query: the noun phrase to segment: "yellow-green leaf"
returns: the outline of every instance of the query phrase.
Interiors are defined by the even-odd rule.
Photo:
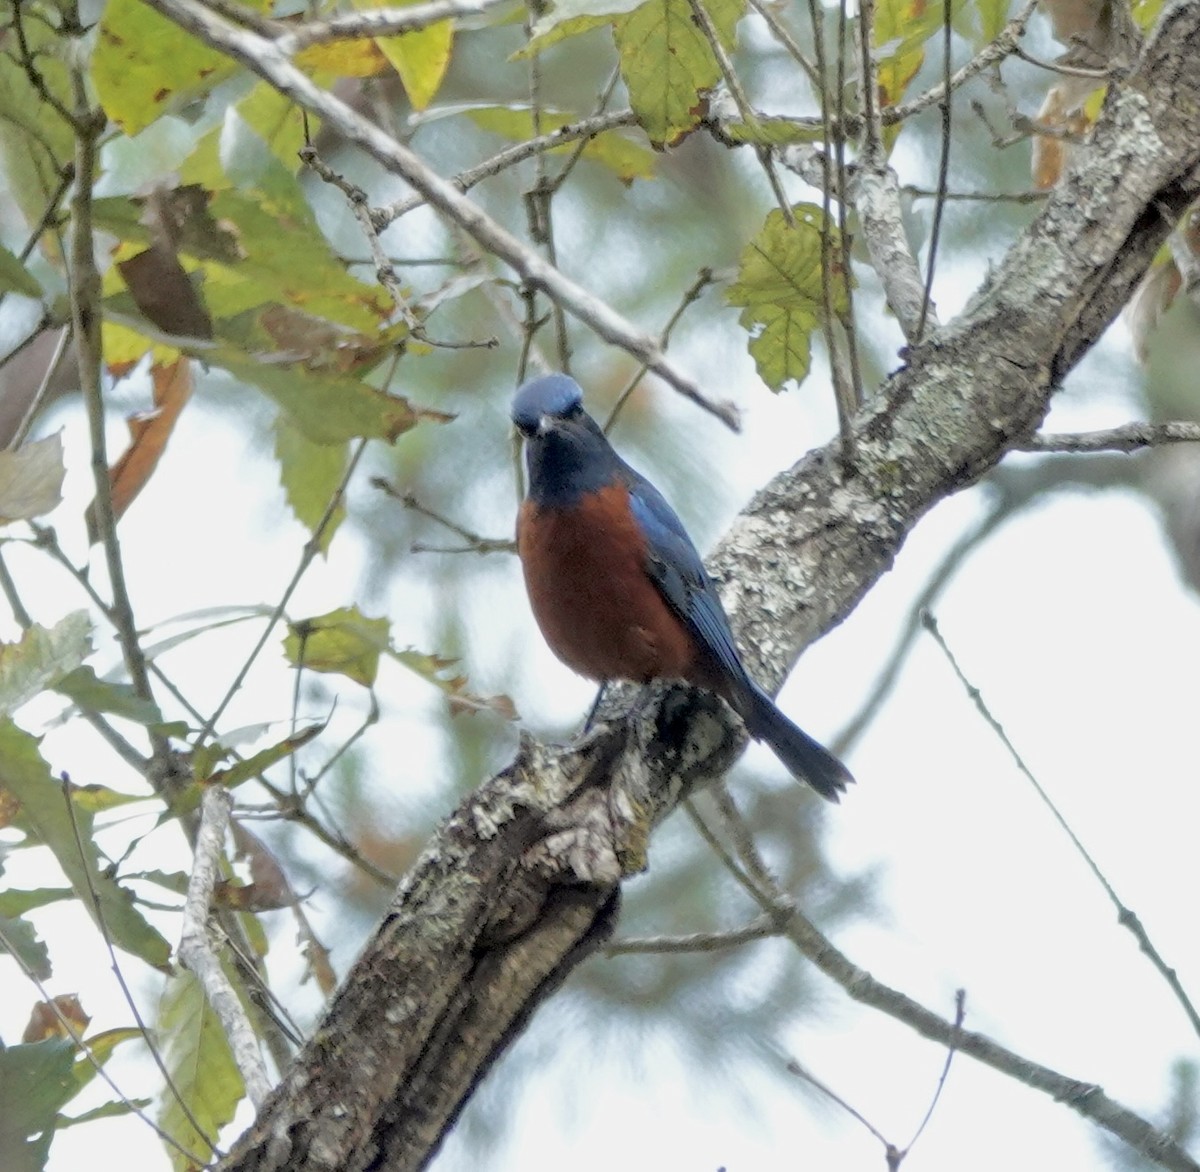
[[[376,38],[375,43],[400,76],[410,101],[415,109],[422,110],[426,108],[440,89],[450,63],[454,37],[454,26],[452,20],[447,20],[401,35]],[[355,7],[361,10],[376,8],[380,6],[368,0],[355,0]],[[401,0],[400,7],[406,3],[413,3],[419,0]]]
[[[55,690],[71,698],[78,707],[92,711],[112,713],[144,725],[153,725],[162,721],[162,713],[155,702],[139,697],[131,686],[101,679],[89,665],[83,665],[53,684]]]
[[[91,651],[91,621],[86,611],[76,611],[68,614],[51,628],[33,624],[16,643],[0,643],[0,714],[11,713],[48,687],[76,669]]]
[[[620,57],[620,68],[630,95],[630,102],[651,141],[657,145],[672,145],[696,126],[706,111],[706,95],[721,79],[720,67],[704,32],[697,25],[690,0],[648,0],[638,8],[614,21],[614,38]],[[701,0],[724,48],[733,47],[735,28],[744,11],[744,0]]]
[[[313,44],[301,50],[295,57],[295,64],[322,80],[338,78],[359,78],[375,76],[387,68],[387,58],[371,39],[360,39]]]
[[[321,444],[313,441],[286,415],[281,414],[275,421],[275,454],[280,466],[280,478],[289,505],[298,520],[314,534],[327,511],[333,495],[342,481],[348,457],[348,448],[345,442],[334,444]],[[320,548],[323,553],[327,551],[331,539],[346,515],[344,503],[340,500],[321,533]]]
[[[285,654],[292,664],[320,672],[341,674],[367,687],[372,686],[376,678],[380,654],[390,647],[390,622],[385,618],[368,618],[355,607],[336,610],[323,615],[289,624],[289,632],[284,641]]]
[[[513,55],[512,60],[526,59],[561,41],[614,21],[616,17],[633,12],[644,0],[560,0],[533,24],[529,43]]]
[[[139,0],[107,0],[92,61],[91,76],[106,114],[131,136],[183,101],[201,95],[237,70],[235,60],[211,48]]]
[[[292,755],[316,737],[325,727],[325,723],[318,723],[307,727],[277,743],[262,750],[226,769],[213,773],[209,779],[210,783],[233,788],[261,774],[272,766]]]
[[[925,42],[943,27],[945,3],[950,3],[952,17],[963,7],[964,0],[877,0],[874,40],[879,58],[879,102],[885,107],[898,102],[924,62]]]
[[[18,258],[6,248],[0,245],[0,292],[16,292],[31,298],[40,299],[42,295],[41,286]]]
[[[63,786],[51,776],[49,768],[39,753],[38,741],[5,718],[0,718],[0,787],[19,803],[14,823],[50,848],[86,910],[100,923],[115,944],[157,968],[165,968],[171,951],[165,939],[145,920],[133,903],[132,897],[100,863],[99,851],[93,839],[93,815],[86,807],[73,803],[69,811]]]
[[[391,442],[423,420],[447,423],[453,416],[414,406],[405,399],[368,385],[351,376],[342,377],[311,371],[293,364],[286,365],[242,354],[229,345],[206,355],[245,382],[258,387],[282,407],[299,430],[311,441],[318,444],[337,444],[356,437],[383,439]]]
[[[786,381],[800,382],[808,372],[811,356],[811,334],[819,325],[824,309],[822,286],[822,209],[812,204],[798,204],[792,209],[795,223],[790,226],[779,208],[771,211],[758,235],[746,247],[741,257],[737,281],[726,291],[729,303],[743,307],[740,323],[753,334],[748,348],[755,360],[760,376],[773,390],[780,391]],[[847,287],[840,266],[841,253],[834,227],[830,227],[835,286],[831,295],[835,313],[843,312],[848,304]]]
[[[208,1140],[214,1139],[231,1119],[244,1094],[244,1085],[224,1033],[195,976],[181,968],[166,982],[155,1032],[162,1041],[164,1060],[171,1078],[172,1088],[188,1107],[186,1113],[175,1093],[165,1093],[159,1116],[160,1125],[187,1151],[206,1160],[214,1155]],[[174,1147],[167,1149],[177,1172],[192,1172],[193,1164]]]

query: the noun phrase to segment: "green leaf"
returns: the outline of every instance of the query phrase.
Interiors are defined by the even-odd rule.
[[[561,0],[533,24],[529,43],[513,55],[513,60],[525,59],[565,39],[613,22],[616,17],[627,14],[639,7],[643,0]]]
[[[126,1101],[113,1100],[75,1116],[59,1115],[57,1123],[59,1131],[80,1124],[90,1123],[96,1120],[123,1116],[131,1114],[138,1110],[145,1110],[153,1101],[148,1098],[136,1098]]]
[[[950,3],[952,17],[963,8],[964,0],[877,0],[874,41],[879,57],[879,88],[881,105],[888,106],[899,102],[924,61],[925,43],[943,27],[945,3]]]
[[[155,1032],[163,1041],[163,1057],[172,1082],[191,1114],[186,1114],[174,1094],[166,1093],[159,1116],[159,1124],[186,1150],[205,1159],[215,1155],[211,1147],[222,1127],[230,1121],[244,1094],[243,1082],[232,1057],[229,1045],[196,977],[182,969],[166,981]],[[189,1161],[172,1147],[168,1151],[175,1169],[192,1171]]]
[[[19,959],[24,967],[40,980],[48,980],[51,975],[51,967],[47,947],[38,937],[34,926],[27,921],[0,915],[0,953],[11,953]]]
[[[495,713],[507,720],[516,720],[518,715],[512,700],[507,695],[481,696],[466,689],[467,677],[461,674],[451,674],[450,670],[458,661],[418,651],[412,648],[401,650],[389,648],[389,652],[395,660],[444,692],[448,698],[451,715],[487,710]]]
[[[0,1166],[7,1172],[40,1172],[44,1165],[60,1109],[75,1095],[77,1089],[73,1078],[74,1044],[70,1039],[53,1038],[42,1041],[0,1048],[0,1101],[5,1107],[0,1113]]]
[[[230,346],[223,346],[211,355],[213,360],[243,381],[263,391],[283,409],[300,432],[313,443],[330,445],[361,437],[392,441],[422,420],[447,421],[449,416],[415,407],[405,399],[371,386],[349,375],[343,377],[308,370],[296,365],[281,365],[242,354]]]
[[[613,129],[587,141],[582,150],[582,157],[606,166],[626,183],[639,178],[653,178],[657,169],[654,153]],[[501,135],[513,141],[524,141],[534,136],[533,113],[525,106],[484,106],[465,109],[466,115],[482,129]],[[548,133],[573,122],[575,117],[565,112],[542,111],[540,119],[541,133]],[[547,154],[568,154],[578,149],[578,142],[567,142],[553,149]]]
[[[295,172],[300,166],[298,153],[305,144],[304,118],[301,110],[287,97],[265,82],[260,81],[238,105],[237,110],[246,123],[266,144],[274,155],[290,171]],[[311,134],[315,137],[322,123],[310,112],[308,122]]]
[[[95,712],[107,712],[144,725],[153,725],[162,721],[162,713],[155,702],[138,697],[131,685],[101,680],[90,666],[83,665],[54,683],[55,690],[69,697],[80,708]]]
[[[0,292],[14,292],[36,299],[42,299],[42,290],[39,283],[16,256],[1,244],[0,247]]]
[[[808,143],[822,141],[824,133],[821,127],[806,125],[787,117],[767,115],[760,115],[751,122],[739,120],[723,120],[721,127],[722,135],[734,142],[751,143],[772,146],[783,146],[798,143]]]
[[[314,534],[344,476],[348,457],[347,444],[319,444],[309,439],[289,417],[281,414],[275,421],[275,453],[280,465],[280,478],[289,505],[298,520]],[[320,535],[320,548],[323,553],[327,551],[332,537],[346,516],[344,501],[340,501]]]
[[[201,96],[239,68],[232,58],[211,48],[138,0],[107,0],[92,61],[91,77],[106,114],[129,135],[135,134],[167,111],[178,108],[184,101]]]
[[[630,102],[648,136],[655,145],[673,145],[694,128],[705,114],[707,93],[721,80],[721,70],[706,37],[697,25],[690,0],[649,0],[628,15],[619,17],[614,24],[614,38],[620,57],[620,68],[629,92]],[[702,0],[724,48],[733,48],[735,28],[744,11],[744,0]]]
[[[15,451],[0,451],[0,525],[16,520],[28,520],[47,514],[60,503],[62,486],[65,476],[61,432],[27,444]]]
[[[80,1056],[74,1063],[73,1076],[77,1093],[89,1084],[98,1073],[95,1062],[102,1066],[106,1063],[117,1046],[127,1041],[143,1039],[142,1031],[136,1027],[120,1027],[103,1031],[85,1039],[92,1057]],[[82,1116],[69,1122],[82,1122]]]
[[[450,19],[406,34],[375,38],[375,44],[399,74],[412,105],[416,110],[424,110],[439,90],[450,63],[454,36],[454,24]],[[371,0],[355,0],[355,7],[361,10],[379,7]],[[417,0],[401,0],[400,7]]]
[[[0,892],[0,916],[9,917],[17,917],[37,908],[72,897],[74,893],[70,888],[57,887],[24,890],[8,889]]]
[[[38,223],[59,181],[60,169],[72,160],[74,135],[72,127],[48,106],[18,59],[10,14],[17,11],[12,3],[6,3],[4,52],[0,53],[0,131],[5,193],[16,201],[27,225]],[[73,105],[71,72],[65,59],[73,50],[76,39],[59,34],[53,19],[38,19],[27,3],[22,10],[26,15],[23,26],[30,52],[37,60],[38,75],[46,90],[67,110]]]
[[[1012,0],[975,0],[978,20],[980,41],[974,47],[979,50],[987,43],[995,39],[1004,28]]]
[[[1133,0],[1131,7],[1132,16],[1140,29],[1145,33],[1149,33],[1163,10],[1164,0]]]
[[[748,347],[765,383],[778,392],[788,380],[800,382],[808,372],[811,356],[811,335],[820,323],[824,308],[822,292],[822,209],[809,203],[793,207],[794,225],[789,225],[780,209],[771,210],[760,233],[746,246],[741,258],[737,280],[725,294],[732,305],[744,307],[739,319],[744,328],[755,333]],[[832,303],[835,313],[845,312],[848,302],[845,280],[835,266]],[[841,253],[835,229],[830,225],[832,256],[836,266],[840,266]]]
[[[233,788],[261,774],[272,766],[292,755],[316,737],[325,727],[325,723],[321,722],[304,728],[281,741],[262,750],[226,769],[212,774],[209,780],[211,784],[218,784]]]
[[[20,641],[14,644],[0,643],[0,715],[10,714],[51,685],[59,681],[77,668],[91,651],[92,623],[86,611],[70,612],[50,629],[35,624],[23,633]]]
[[[289,624],[289,632],[284,641],[285,655],[293,665],[320,672],[341,674],[367,687],[372,686],[376,678],[380,654],[390,647],[390,622],[385,618],[367,618],[354,606],[333,611],[321,616]]]
[[[84,907],[103,925],[115,944],[155,967],[165,969],[171,951],[165,939],[137,912],[130,894],[101,868],[99,852],[93,840],[93,815],[85,808],[74,808],[73,818],[60,784],[54,780],[38,749],[38,741],[5,718],[0,719],[0,786],[21,804],[15,820],[51,849]]]

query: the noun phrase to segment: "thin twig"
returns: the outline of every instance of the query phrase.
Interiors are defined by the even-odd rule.
[[[286,30],[275,43],[279,51],[289,56],[308,46],[342,40],[367,39],[416,31],[448,19],[481,14],[509,0],[432,0],[428,3],[407,7],[383,8],[344,13],[294,26],[280,24],[279,28]]]
[[[324,162],[311,144],[307,144],[298,152],[301,161],[325,181],[343,192],[367,242],[375,269],[376,278],[385,289],[413,338],[430,346],[443,349],[494,349],[500,344],[495,336],[479,341],[447,341],[435,339],[428,334],[427,327],[409,302],[394,267],[383,246],[365,190],[350,182]]]
[[[715,275],[709,267],[700,269],[696,279],[684,294],[660,335],[659,342],[661,348],[666,351],[668,347],[671,334],[687,309],[698,300],[706,288],[715,281]],[[615,423],[619,414],[649,369],[643,364],[631,378],[618,396],[613,408],[603,426],[604,433],[608,434]]]
[[[1022,60],[1036,67],[1065,76],[1095,80],[1099,83],[1108,81],[1113,75],[1111,70],[1101,69],[1092,69],[1073,66],[1058,62],[1050,62],[1036,57],[1019,46],[1014,46],[1013,53]]]
[[[823,87],[821,71],[808,60],[796,39],[771,5],[759,0],[749,0],[750,8],[765,21],[776,39],[804,71],[813,87],[819,91]]]
[[[709,933],[696,933],[684,936],[627,937],[614,940],[604,948],[608,955],[647,953],[677,953],[710,952],[733,948],[753,941],[778,936],[779,930],[774,918],[763,915],[741,928]]]
[[[1000,723],[983,699],[979,689],[969,681],[941,633],[934,616],[928,610],[923,617],[924,626],[933,638],[979,713],[1009,753],[1017,767],[1033,787],[1036,793],[1070,841],[1117,911],[1119,924],[1128,929],[1137,941],[1140,949],[1163,978],[1183,1009],[1194,1031],[1200,1038],[1200,1015],[1184,989],[1174,969],[1166,963],[1150,940],[1138,916],[1124,903],[1025,762]]]
[[[205,790],[201,805],[201,821],[196,837],[192,869],[183,912],[183,925],[178,952],[180,960],[196,977],[211,1008],[220,1022],[248,1096],[257,1111],[269,1094],[271,1087],[253,1028],[210,940],[207,924],[232,804],[232,796],[224,786],[210,785]]]
[[[944,1064],[933,1095],[924,1117],[915,1132],[912,1138],[903,1150],[902,1157],[907,1155],[917,1143],[932,1117],[946,1084],[956,1049],[957,1040],[957,1032],[961,1030],[965,1017],[966,990],[961,988],[956,990],[954,1027],[956,1035],[948,1045]]]
[[[511,553],[517,551],[513,539],[498,539],[484,538],[425,506],[412,493],[399,491],[381,476],[371,477],[370,485],[396,500],[405,508],[439,524],[453,532],[466,543],[466,548],[459,550],[434,550],[430,547],[413,545],[413,552],[470,552],[482,554],[501,552]]]
[[[1189,421],[1171,421],[1160,423],[1132,423],[1109,429],[1080,433],[1039,433],[1015,445],[1015,450],[1031,452],[1048,452],[1061,453],[1132,452],[1148,447],[1177,443],[1200,442],[1200,423]]]
[[[105,436],[105,416],[101,379],[102,357],[100,332],[102,319],[100,276],[96,266],[92,214],[92,199],[98,139],[107,123],[102,113],[89,107],[87,84],[79,68],[71,70],[77,108],[75,170],[77,178],[73,197],[69,286],[73,334],[91,441],[91,466],[95,490],[94,515],[107,566],[112,600],[111,616],[133,690],[140,699],[153,700],[125,577],[113,506]],[[155,760],[166,761],[170,751],[166,738],[156,732],[150,734]]]
[[[321,550],[321,540],[343,498],[347,486],[365,450],[366,440],[362,439],[354,446],[340,482],[332,495],[318,523],[304,546],[298,564],[279,601],[270,616],[259,639],[241,666],[222,699],[205,723],[196,740],[194,749],[198,749],[212,734],[218,720],[239,689],[285,611],[288,603],[304,575]]]
[[[603,113],[568,124],[540,136],[515,144],[477,165],[459,172],[450,181],[464,193],[482,181],[495,176],[535,155],[555,150],[571,142],[584,143],[610,130],[637,124],[637,116],[630,108],[609,113]],[[392,204],[373,209],[371,215],[377,230],[381,231],[397,219],[426,203],[425,197],[418,195],[407,197]]]
[[[906,184],[901,187],[901,191],[915,199],[936,198],[943,197],[947,201],[966,201],[996,203],[1035,204],[1045,202],[1050,193],[1046,191],[996,192],[965,192],[947,191],[942,193],[937,190],[922,188],[916,185]]]
[[[25,413],[10,442],[9,449],[14,451],[20,448],[29,434],[41,409],[48,398],[53,381],[72,341],[72,327],[69,323],[61,329],[53,353],[40,382],[26,409]]]
[[[943,71],[945,92],[941,105],[941,138],[936,198],[930,236],[927,269],[916,337],[917,343],[923,339],[927,322],[932,312],[936,322],[936,314],[932,309],[932,291],[945,204],[945,194],[948,184],[949,161],[952,143],[952,114],[953,92],[950,82],[951,74],[950,66],[952,33],[952,10],[950,0],[943,0]]]
[[[889,1155],[894,1151],[894,1147],[886,1138],[866,1117],[835,1091],[802,1066],[797,1060],[788,1058],[785,1062],[784,1070],[808,1083],[827,1097],[863,1126],[868,1132],[882,1144]],[[889,1157],[889,1170],[892,1165]]]

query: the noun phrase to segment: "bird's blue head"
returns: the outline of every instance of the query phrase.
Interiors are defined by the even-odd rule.
[[[575,380],[563,374],[553,374],[529,381],[519,389],[514,399],[511,414],[514,424],[523,435],[530,438],[556,420],[564,420],[582,412],[582,390]]]
[[[571,507],[584,495],[610,484],[622,465],[598,425],[583,409],[581,388],[575,380],[563,374],[553,374],[532,380],[521,387],[514,398],[511,415],[515,425],[526,441],[530,499],[542,506]]]

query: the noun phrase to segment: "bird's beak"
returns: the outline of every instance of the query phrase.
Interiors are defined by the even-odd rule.
[[[542,437],[548,435],[554,428],[556,422],[555,417],[547,414],[542,414],[538,420],[537,434]]]

